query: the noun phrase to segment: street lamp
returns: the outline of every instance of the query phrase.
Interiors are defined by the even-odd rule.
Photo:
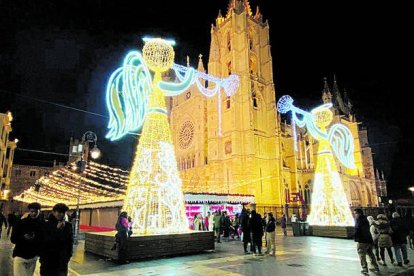
[[[72,166],[74,170],[79,173],[79,178],[77,195],[77,199],[76,214],[74,232],[74,244],[78,243],[79,226],[80,218],[80,192],[82,177],[82,173],[84,172],[86,165],[86,159],[87,152],[83,151],[81,158],[77,163],[76,161],[76,166]],[[81,143],[84,145],[87,143],[94,143],[94,147],[90,151],[90,155],[92,159],[96,159],[100,157],[101,152],[97,146],[97,136],[93,131],[88,131],[83,134]]]
[[[412,192],[412,196],[414,197],[414,186],[410,187],[407,189]]]

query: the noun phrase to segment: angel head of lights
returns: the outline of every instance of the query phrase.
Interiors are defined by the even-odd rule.
[[[315,108],[309,112],[307,112],[293,105],[294,100],[289,95],[284,95],[279,100],[277,104],[278,111],[283,114],[291,112],[293,137],[295,145],[295,149],[297,149],[296,134],[296,125],[303,128],[305,127],[311,135],[314,138],[318,140],[328,140],[335,155],[343,165],[351,169],[355,169],[354,152],[354,143],[352,134],[348,127],[343,124],[338,123],[334,124],[327,129],[332,122],[333,118],[333,114],[331,110],[332,104],[330,103],[324,104]]]
[[[156,112],[167,113],[164,107],[148,109],[148,105],[149,97],[153,89],[159,89],[164,92],[165,96],[175,96],[180,94],[189,89],[191,85],[196,84],[199,91],[204,95],[208,97],[218,96],[219,124],[219,133],[221,133],[221,99],[220,101],[221,89],[228,96],[234,95],[239,85],[239,77],[236,75],[231,75],[226,78],[220,78],[198,71],[191,67],[178,65],[174,63],[174,41],[157,38],[144,38],[143,55],[138,51],[130,51],[125,58],[122,66],[114,71],[109,79],[106,91],[106,100],[110,118],[108,125],[109,131],[106,137],[113,141],[121,138],[128,133],[138,131],[142,127],[145,117],[148,112]],[[177,81],[173,82],[163,81],[161,77],[161,73],[172,69],[175,72]],[[206,88],[203,82],[207,80],[210,87]],[[150,70],[154,72],[154,77],[151,76]]]

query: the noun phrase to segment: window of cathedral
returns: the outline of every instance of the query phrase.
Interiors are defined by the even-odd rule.
[[[230,60],[227,65],[228,73],[228,75],[231,75],[232,71],[232,64]]]
[[[195,166],[195,156],[193,156],[193,158],[191,162],[192,168],[196,167]]]
[[[185,121],[182,125],[179,132],[179,138],[178,136],[179,141],[179,145],[181,149],[185,149],[189,147],[191,145],[194,135],[194,125],[189,121]]]
[[[230,109],[231,105],[231,101],[229,95],[226,99],[226,108],[229,109]]]
[[[254,108],[257,108],[258,107],[258,103],[257,96],[253,82],[251,82],[251,89],[252,103]]]
[[[230,32],[228,32],[227,35],[227,47],[228,51],[231,51],[231,39]]]
[[[257,66],[256,59],[253,57],[251,57],[249,61],[249,70],[250,74],[255,74],[257,70]]]

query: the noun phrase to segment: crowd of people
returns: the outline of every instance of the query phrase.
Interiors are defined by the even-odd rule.
[[[390,263],[401,267],[410,263],[407,252],[407,244],[409,240],[412,246],[412,239],[414,231],[414,221],[410,212],[403,219],[398,212],[393,212],[390,221],[385,214],[380,214],[375,218],[371,216],[366,217],[363,213],[362,209],[355,209],[355,241],[358,242],[357,247],[362,269],[361,273],[368,274],[370,270],[375,272],[379,272],[379,264],[387,266],[385,252],[387,252]],[[367,254],[370,259],[371,264],[373,267],[369,269],[366,259]]]
[[[222,239],[226,241],[231,239],[242,240],[245,254],[263,255],[262,250],[262,241],[264,238],[266,245],[266,249],[265,254],[274,255],[275,253],[275,239],[276,221],[272,213],[264,213],[263,217],[254,210],[251,211],[248,209],[243,208],[240,214],[236,214],[230,217],[227,211],[218,210],[212,213],[210,212],[203,218],[201,214],[195,215],[193,223],[193,229],[197,231],[214,231],[216,242],[220,244]],[[287,224],[286,216],[283,215],[280,222],[282,230],[285,236],[287,236],[286,228]]]
[[[11,242],[15,245],[13,251],[13,269],[14,275],[25,276],[33,276],[38,258],[40,263],[40,275],[45,276],[56,276],[67,275],[68,271],[68,264],[72,255],[73,243],[72,225],[68,220],[67,212],[69,208],[64,204],[57,204],[53,207],[52,212],[45,220],[39,203],[32,203],[28,205],[28,212],[21,217],[14,213],[9,215],[7,222],[3,214],[0,215],[0,235],[3,222],[7,227],[7,237],[10,237]]]

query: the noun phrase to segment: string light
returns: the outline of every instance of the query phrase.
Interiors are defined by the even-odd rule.
[[[330,103],[319,106],[313,109],[310,113],[302,110],[294,106],[292,97],[286,95],[279,99],[277,106],[280,113],[286,113],[290,111],[292,115],[292,128],[295,122],[300,127],[306,127],[311,136],[319,141],[312,196],[311,210],[307,219],[310,225],[333,226],[353,226],[354,222],[345,192],[338,172],[332,151],[340,161],[344,165],[349,168],[355,168],[354,159],[353,137],[349,129],[345,126],[341,124],[333,124],[327,133],[326,129],[333,121],[333,114],[331,110],[332,104]]]

